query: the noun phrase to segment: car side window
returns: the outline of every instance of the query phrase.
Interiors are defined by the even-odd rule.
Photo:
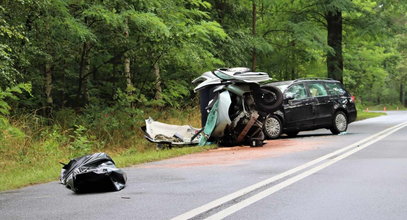
[[[306,91],[305,86],[302,84],[296,84],[294,85],[293,85],[286,90],[285,95],[287,97],[293,97],[294,100],[304,99],[308,97],[308,95]]]
[[[345,95],[346,93],[346,92],[339,83],[330,83],[330,82],[325,84],[328,91],[329,95]]]
[[[316,97],[327,96],[328,94],[324,86],[321,82],[311,82],[307,84],[309,85],[308,86],[309,92],[312,97]]]

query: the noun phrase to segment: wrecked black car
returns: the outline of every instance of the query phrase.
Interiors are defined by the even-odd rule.
[[[353,96],[348,92],[340,82],[332,79],[324,78],[305,78],[288,81],[274,82],[266,85],[278,87],[284,93],[284,100],[280,108],[267,116],[264,127],[264,132],[267,138],[272,139],[278,138],[282,133],[286,133],[290,137],[294,137],[301,131],[311,130],[323,128],[329,129],[334,134],[338,134],[347,130],[348,124],[356,120],[357,113]]]
[[[124,171],[116,167],[114,161],[106,153],[96,153],[83,156],[73,159],[67,164],[62,164],[64,165],[61,172],[60,182],[69,189],[77,193],[99,192],[118,191],[124,188],[127,180],[127,177]]]

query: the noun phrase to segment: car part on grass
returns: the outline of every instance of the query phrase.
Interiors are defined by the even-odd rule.
[[[199,83],[194,90],[201,93],[200,103],[203,123],[204,125],[203,134],[200,139],[200,145],[215,142],[225,146],[230,146],[242,144],[248,144],[252,146],[261,146],[264,139],[263,126],[266,116],[280,107],[283,99],[281,91],[277,88],[273,86],[262,87],[259,83],[266,82],[271,80],[267,73],[261,72],[252,72],[247,68],[237,67],[239,68],[219,69],[210,72],[206,72],[192,82]]]
[[[195,145],[199,143],[200,133],[201,129],[195,128],[189,125],[173,125],[155,121],[151,117],[145,120],[146,125],[141,128],[145,134],[145,138],[151,142],[156,143],[158,148],[163,148],[167,147],[171,148],[174,145]]]
[[[77,193],[119,191],[125,187],[127,179],[126,173],[120,169],[116,167],[114,161],[106,153],[95,153],[71,159],[68,164],[62,164],[64,165],[61,172],[60,182],[73,191]]]

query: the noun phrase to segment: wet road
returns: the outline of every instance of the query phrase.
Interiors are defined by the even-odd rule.
[[[125,169],[129,178],[127,187],[119,192],[76,195],[56,182],[32,186],[17,190],[0,193],[0,219],[171,219],[202,218],[219,219],[223,218],[230,219],[407,219],[407,112],[388,112],[390,115],[352,123],[349,127],[347,134],[334,136],[327,130],[301,132],[297,138],[286,138],[270,141],[262,148],[239,147],[218,149],[207,152],[142,165]]]

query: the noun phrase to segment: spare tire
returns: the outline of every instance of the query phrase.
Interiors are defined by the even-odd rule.
[[[273,86],[263,86],[256,89],[255,88],[254,95],[254,99],[258,110],[269,113],[271,113],[278,109],[281,105],[283,101],[283,95],[282,93],[277,87]]]

